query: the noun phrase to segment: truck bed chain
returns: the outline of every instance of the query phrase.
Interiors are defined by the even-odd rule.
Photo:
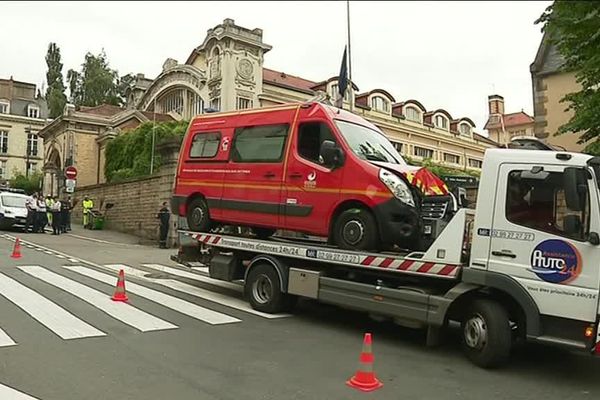
[[[449,279],[456,279],[461,271],[461,265],[437,263],[400,256],[333,249],[316,245],[304,244],[279,243],[275,241],[263,240],[233,236],[185,231],[180,231],[181,234],[191,237],[204,245],[228,249],[255,252],[274,255],[282,255],[288,257],[335,263],[351,266],[375,269],[383,269],[390,271],[415,275]]]

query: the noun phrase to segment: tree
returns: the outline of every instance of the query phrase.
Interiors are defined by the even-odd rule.
[[[31,195],[35,192],[40,191],[41,187],[42,175],[40,172],[35,172],[31,174],[27,177],[21,171],[15,170],[13,174],[13,178],[10,179],[9,182],[11,188],[16,188],[24,190],[27,194]]]
[[[60,49],[56,43],[49,43],[47,53],[45,58],[48,69],[46,75],[48,87],[45,94],[45,98],[49,109],[49,116],[52,118],[56,118],[62,114],[67,100],[65,93],[65,89],[62,72],[63,65],[61,59]]]
[[[543,30],[565,60],[563,70],[575,73],[576,80],[581,86],[581,91],[564,95],[560,102],[568,103],[567,111],[572,110],[574,115],[567,123],[559,128],[558,134],[569,132],[581,135],[578,142],[583,143],[591,141],[586,148],[585,152],[594,152],[600,150],[597,143],[600,139],[600,2],[594,1],[574,1],[558,0],[549,6],[535,23],[543,23]]]
[[[119,77],[117,71],[110,68],[104,49],[100,54],[94,55],[88,52],[86,56],[80,72],[70,69],[67,75],[70,90],[71,102],[78,106],[97,106],[103,104],[121,105],[123,103],[121,94],[119,90]]]

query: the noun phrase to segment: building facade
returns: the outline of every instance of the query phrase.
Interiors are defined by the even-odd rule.
[[[104,168],[106,143],[121,133],[137,127],[142,123],[154,120],[159,121],[173,121],[172,117],[166,115],[127,109],[111,105],[103,105],[95,107],[81,107],[77,109],[73,106],[68,104],[65,108],[63,115],[54,120],[40,131],[40,136],[45,140],[43,174],[43,190],[45,194],[57,195],[61,194],[64,186],[64,169],[68,166],[74,166],[78,169],[77,186],[84,186],[105,183]]]
[[[41,170],[43,158],[43,139],[39,137],[39,132],[47,122],[48,109],[45,101],[38,92],[35,84],[17,81],[10,77],[10,79],[0,79],[0,184],[5,185],[17,173],[29,174]]]
[[[183,64],[173,59],[164,61],[162,73],[155,79],[151,80],[140,74],[128,96],[128,108],[167,113],[187,120],[209,109],[223,111],[261,107],[291,102],[303,102],[314,98],[320,94],[326,98],[335,99],[337,88],[337,76],[321,81],[314,81],[264,67],[264,55],[273,48],[262,40],[263,33],[261,29],[248,29],[236,25],[232,19],[225,19],[222,23],[209,30],[202,44],[194,49]],[[343,107],[353,111],[381,128],[402,154],[416,160],[430,159],[446,166],[466,170],[480,170],[485,148],[497,147],[497,143],[475,132],[475,125],[471,119],[464,117],[455,118],[444,109],[428,110],[419,101],[412,99],[397,101],[394,96],[382,89],[376,89],[361,93],[354,82],[344,100]]]
[[[544,33],[534,61],[530,66],[532,81],[535,126],[534,130],[535,136],[553,146],[576,152],[582,151],[585,145],[577,143],[581,135],[570,133],[556,135],[560,127],[569,121],[573,115],[573,111],[566,111],[568,104],[559,102],[567,94],[581,90],[580,84],[576,82],[575,74],[571,72],[565,72],[562,68],[565,61],[554,45],[548,39],[547,34]]]
[[[525,136],[534,136],[534,118],[523,111],[510,113],[505,113],[505,109],[504,98],[499,95],[490,95],[488,98],[488,107],[489,117],[484,128],[488,133],[488,137],[502,146],[507,145],[514,137]]]

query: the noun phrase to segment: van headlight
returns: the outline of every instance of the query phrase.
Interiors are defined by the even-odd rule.
[[[409,187],[403,180],[396,175],[382,168],[379,172],[379,177],[381,181],[385,184],[395,197],[401,201],[409,205],[414,207],[415,205],[414,199]]]

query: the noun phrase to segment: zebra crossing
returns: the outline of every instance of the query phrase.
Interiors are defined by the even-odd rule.
[[[153,315],[135,302],[136,296],[157,304],[169,311],[198,321],[209,326],[242,323],[244,318],[240,314],[272,320],[289,317],[289,313],[273,315],[254,310],[240,296],[241,286],[233,283],[217,281],[204,275],[158,264],[141,264],[142,268],[119,264],[103,264],[100,269],[82,265],[65,265],[52,269],[38,265],[27,265],[15,267],[18,274],[13,273],[9,277],[6,271],[0,270],[0,301],[11,303],[39,324],[41,329],[46,328],[60,339],[67,340],[107,337],[111,335],[108,331],[87,321],[85,315],[76,315],[27,285],[22,277],[47,284],[51,290],[72,295],[74,301],[84,302],[119,322],[133,328],[141,334],[148,332],[175,330],[181,328],[162,313],[160,317]],[[128,303],[113,302],[106,290],[102,291],[97,288],[115,286],[119,269],[125,270],[127,293],[134,296]],[[18,346],[18,338],[3,319],[0,323],[0,349]],[[169,293],[186,294],[186,299],[151,288],[147,284],[166,289]],[[235,315],[211,309],[212,305],[237,311]],[[78,277],[97,282],[93,287],[78,281]],[[201,285],[192,285],[175,278],[185,278]],[[158,278],[151,277],[157,271],[169,275]],[[201,301],[203,305],[188,300],[190,296]],[[228,289],[228,293],[223,293],[222,288]]]

